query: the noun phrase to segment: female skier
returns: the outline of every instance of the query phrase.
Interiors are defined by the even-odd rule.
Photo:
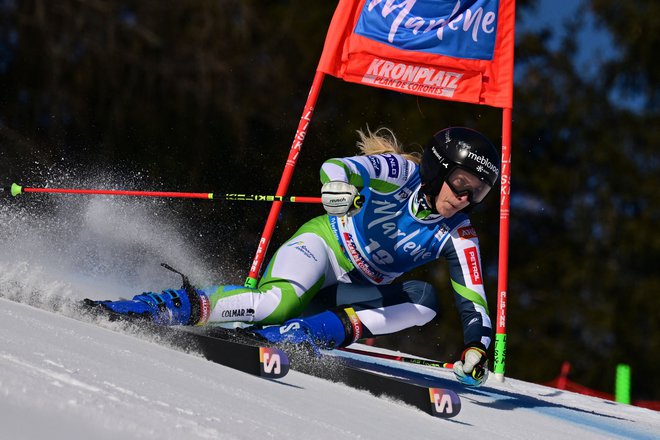
[[[436,316],[438,305],[435,288],[423,281],[394,282],[397,277],[419,266],[443,257],[448,263],[452,289],[463,327],[465,348],[453,371],[460,382],[472,386],[480,386],[487,378],[487,350],[491,342],[492,330],[482,278],[478,239],[467,214],[471,207],[481,202],[498,180],[500,169],[499,155],[490,141],[479,132],[464,127],[451,127],[436,133],[421,154],[406,154],[390,130],[359,132],[361,156],[327,160],[321,167],[322,201],[327,214],[308,221],[276,251],[256,289],[232,285],[213,286],[202,289],[189,288],[137,295],[131,300],[94,302],[115,318],[145,317],[163,325],[203,325],[207,323],[244,322],[266,327],[255,329],[255,333],[273,343],[311,344],[315,347],[334,348],[348,345],[360,339],[393,333],[414,326],[423,326]]]

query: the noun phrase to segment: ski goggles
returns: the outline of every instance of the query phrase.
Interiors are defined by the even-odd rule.
[[[461,168],[456,168],[449,173],[445,180],[445,181],[449,187],[457,197],[467,195],[470,203],[476,204],[481,203],[492,187],[487,183],[479,179],[478,177],[466,170]]]

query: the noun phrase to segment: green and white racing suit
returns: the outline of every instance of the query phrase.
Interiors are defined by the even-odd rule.
[[[459,213],[449,218],[431,214],[420,193],[421,184],[418,165],[394,153],[327,160],[321,168],[321,183],[337,179],[357,186],[365,200],[362,209],[354,216],[337,217],[325,215],[310,220],[276,251],[256,289],[239,286],[215,286],[205,289],[211,301],[210,322],[249,322],[259,324],[278,324],[311,311],[318,312],[318,307],[352,306],[363,325],[366,336],[388,334],[410,327],[424,325],[436,316],[438,306],[436,292],[430,284],[419,281],[395,282],[397,277],[417,267],[443,257],[448,263],[452,288],[463,326],[465,343],[480,343],[489,348],[492,331],[483,284],[478,239],[467,215]]]

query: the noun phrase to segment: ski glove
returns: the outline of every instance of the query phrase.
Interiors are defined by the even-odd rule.
[[[463,352],[460,360],[454,363],[453,370],[458,381],[467,386],[478,387],[482,385],[486,380],[488,376],[488,358],[484,348],[468,345]]]
[[[321,197],[323,205],[328,214],[332,216],[336,216],[340,217],[345,215],[352,216],[358,213],[361,208],[364,199],[359,193],[358,189],[354,185],[341,181],[330,181],[323,185],[321,191]]]

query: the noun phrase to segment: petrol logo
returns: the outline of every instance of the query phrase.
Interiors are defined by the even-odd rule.
[[[475,246],[468,248],[464,249],[464,254],[467,261],[470,277],[473,285],[479,285],[483,284],[477,249]]]

